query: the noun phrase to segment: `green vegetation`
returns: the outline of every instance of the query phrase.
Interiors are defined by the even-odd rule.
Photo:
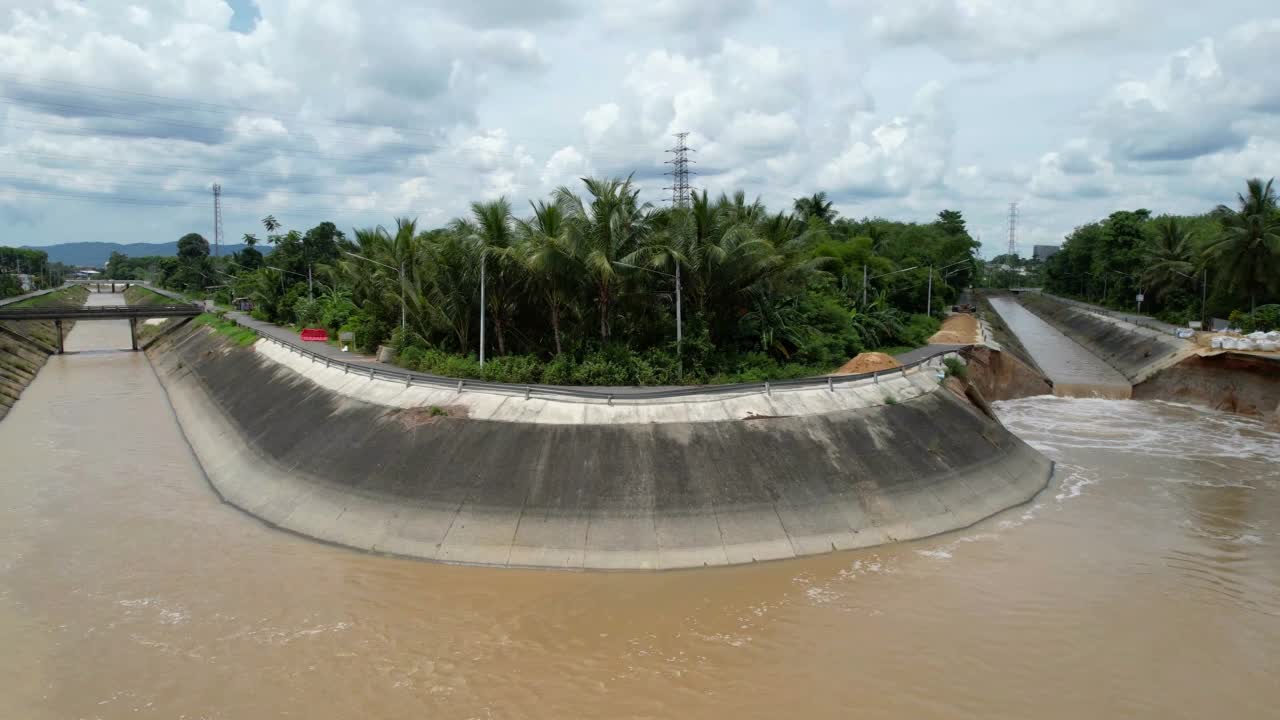
[[[1270,304],[1257,307],[1252,313],[1245,313],[1238,311],[1233,311],[1229,318],[1231,326],[1240,328],[1243,332],[1248,333],[1259,331],[1265,332],[1280,329],[1280,304]]]
[[[1189,320],[1246,313],[1260,305],[1280,301],[1280,211],[1273,182],[1250,179],[1234,207],[1223,205],[1204,215],[1152,217],[1149,210],[1119,211],[1100,221],[1081,226],[1068,236],[1061,250],[1045,264],[1045,286],[1049,291],[1127,310],[1136,310],[1136,295],[1144,294],[1142,309],[1169,323],[1182,324]]]
[[[798,199],[789,210],[773,213],[741,192],[717,197],[696,193],[689,208],[655,208],[639,200],[639,191],[629,178],[586,179],[581,196],[564,186],[520,215],[503,199],[471,205],[471,213],[440,228],[426,229],[403,217],[392,227],[357,228],[349,237],[328,221],[303,232],[284,230],[272,215],[263,220],[269,254],[258,252],[256,236],[246,236],[247,249],[228,258],[210,258],[199,236],[183,237],[179,257],[139,262],[115,255],[107,273],[146,272],[165,286],[194,293],[206,287],[222,302],[249,300],[256,319],[354,334],[353,347],[370,353],[381,343],[395,346],[401,366],[441,375],[522,383],[609,385],[711,383],[802,377],[827,373],[863,350],[921,346],[939,325],[925,314],[931,273],[934,310],[945,308],[974,277],[976,246],[959,212],[946,210],[927,224],[838,218],[824,194]],[[479,363],[482,280],[484,289],[484,368]],[[676,343],[677,274],[683,341]]]
[[[67,269],[60,263],[50,263],[46,252],[40,250],[0,246],[0,298],[12,297],[31,291],[56,287],[63,283]],[[32,290],[24,290],[19,280],[19,274],[30,276]]]
[[[208,326],[242,346],[252,345],[258,338],[257,333],[251,329],[242,326],[232,321],[211,313],[203,313],[195,318],[191,323],[196,326]]]
[[[82,286],[70,286],[42,295],[11,304],[6,307],[13,308],[60,307],[79,307],[85,304],[90,291]]]
[[[173,303],[173,300],[142,286],[134,285],[126,289],[123,294],[126,304],[131,305],[164,305]]]
[[[950,377],[956,377],[964,380],[967,376],[967,366],[958,358],[952,357],[948,357],[943,360],[946,375]]]

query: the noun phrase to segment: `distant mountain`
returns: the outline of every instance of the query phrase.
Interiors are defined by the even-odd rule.
[[[61,262],[67,265],[104,267],[113,252],[120,252],[131,257],[156,256],[177,256],[177,241],[164,243],[134,243],[128,244],[97,242],[85,242],[67,243],[40,247],[24,246],[33,249],[46,251],[51,262]],[[246,246],[242,244],[222,245],[221,253],[226,255],[243,250]]]

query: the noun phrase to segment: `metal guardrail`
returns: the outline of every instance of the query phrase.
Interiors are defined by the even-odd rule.
[[[127,305],[63,307],[49,306],[34,308],[0,308],[0,320],[80,320],[170,317],[193,317],[202,313],[203,309],[196,305],[189,304],[173,305]]]
[[[730,395],[756,393],[771,394],[774,389],[823,388],[834,391],[835,387],[871,379],[877,383],[881,377],[904,376],[908,370],[931,366],[934,361],[945,356],[953,356],[972,345],[943,349],[920,359],[892,369],[856,374],[721,385],[707,385],[651,390],[606,391],[534,384],[515,384],[446,377],[411,371],[389,371],[369,365],[350,363],[315,352],[299,344],[259,333],[259,336],[330,368],[339,367],[346,373],[405,383],[406,387],[418,385],[451,389],[459,392],[468,389],[528,398],[590,400],[614,401],[668,399],[706,395]]]

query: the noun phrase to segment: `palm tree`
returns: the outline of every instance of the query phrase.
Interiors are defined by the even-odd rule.
[[[794,201],[794,207],[795,211],[802,221],[807,223],[811,219],[816,219],[825,224],[833,222],[837,214],[833,208],[833,203],[828,200],[825,192],[819,192],[807,197],[799,198]]]
[[[484,291],[489,306],[488,311],[494,325],[499,355],[506,355],[506,332],[510,325],[510,318],[518,307],[517,288],[522,267],[519,243],[509,202],[504,198],[492,201],[471,203],[472,218],[468,220],[455,220],[453,226],[473,247],[480,259],[482,275],[492,269]]]
[[[1149,239],[1143,250],[1144,269],[1142,275],[1144,284],[1153,289],[1152,294],[1159,298],[1165,296],[1172,290],[1186,285],[1187,279],[1192,278],[1195,268],[1192,262],[1191,242],[1192,234],[1184,222],[1177,218],[1169,216],[1160,218],[1154,223],[1155,235]]]
[[[1251,301],[1251,312],[1256,303],[1256,294],[1277,288],[1280,276],[1280,215],[1272,179],[1264,183],[1258,178],[1248,179],[1246,192],[1238,195],[1238,210],[1221,204],[1215,211],[1222,225],[1221,235],[1206,244],[1203,251],[1206,260],[1214,262],[1226,275],[1230,288],[1248,291]]]
[[[639,190],[628,176],[627,180],[586,178],[582,179],[591,197],[589,205],[563,185],[554,192],[555,202],[560,205],[568,223],[570,244],[590,281],[596,296],[601,340],[607,343],[611,333],[611,311],[620,277],[617,262],[640,246],[649,232],[651,204],[638,202]]]
[[[580,270],[573,255],[563,208],[558,204],[539,201],[535,204],[531,201],[534,214],[530,220],[518,220],[517,225],[523,261],[532,284],[537,287],[549,310],[556,356],[562,355],[561,313],[570,301],[575,270]]]

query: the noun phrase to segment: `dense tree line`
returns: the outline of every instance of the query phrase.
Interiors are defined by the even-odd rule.
[[[273,216],[263,220],[269,252],[257,251],[258,237],[245,236],[249,248],[226,259],[209,259],[206,252],[155,263],[165,285],[194,289],[218,286],[223,299],[248,298],[260,319],[352,332],[360,349],[394,344],[401,364],[430,372],[524,382],[612,384],[696,382],[790,377],[828,372],[865,349],[922,344],[937,327],[936,317],[976,275],[976,245],[958,211],[942,211],[934,223],[839,219],[823,193],[800,199],[785,211],[773,212],[741,192],[716,197],[696,192],[688,208],[655,207],[643,202],[630,178],[586,178],[583,195],[563,187],[521,213],[504,199],[473,203],[468,214],[443,227],[427,229],[404,217],[387,227],[356,228],[349,236],[327,221],[303,233],[283,230]],[[486,364],[479,368],[482,285]],[[676,300],[678,275],[682,339],[677,343]]]
[[[1118,211],[1101,220],[1078,227],[1067,237],[1062,249],[1045,264],[1045,287],[1050,291],[1087,299],[1113,307],[1137,310],[1137,295],[1143,295],[1142,310],[1179,325],[1190,319],[1247,315],[1258,307],[1280,302],[1280,209],[1273,183],[1251,178],[1233,206],[1222,205],[1203,215],[1153,217],[1149,210]]]
[[[63,263],[49,262],[47,253],[41,250],[0,246],[0,298],[18,295],[24,293],[18,275],[30,275],[34,290],[60,286],[67,271]]]

